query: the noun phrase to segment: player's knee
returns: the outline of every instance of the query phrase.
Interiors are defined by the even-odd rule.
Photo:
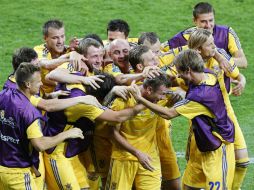
[[[162,180],[161,189],[164,190],[169,190],[167,189],[174,190],[180,190],[181,188],[181,182],[180,178],[176,178],[178,179],[168,180]]]

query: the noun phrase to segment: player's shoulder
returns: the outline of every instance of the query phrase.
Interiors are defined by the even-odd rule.
[[[192,27],[188,28],[182,31],[182,34],[185,35],[189,35],[193,33],[193,32],[197,30],[197,27]]]

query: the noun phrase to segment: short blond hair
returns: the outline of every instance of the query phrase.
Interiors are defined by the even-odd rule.
[[[197,30],[192,33],[188,41],[188,47],[191,49],[197,49],[199,48],[205,43],[212,33],[208,30],[200,28],[197,29]]]
[[[195,72],[196,72],[200,73],[204,71],[204,62],[202,58],[199,53],[195,50],[191,49],[188,49],[181,52],[181,53],[176,56],[173,62],[173,63],[176,67],[178,71],[180,71],[184,72],[189,70],[190,69]]]

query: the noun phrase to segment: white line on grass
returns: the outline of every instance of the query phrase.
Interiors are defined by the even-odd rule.
[[[184,158],[185,156],[185,152],[176,152],[176,156],[179,158]],[[250,157],[250,164],[254,164],[254,157]]]

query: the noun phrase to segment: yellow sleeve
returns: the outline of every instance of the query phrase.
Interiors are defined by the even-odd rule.
[[[38,58],[39,60],[44,59],[50,59],[48,60],[52,59],[51,55],[47,48],[46,48],[45,44],[40,44],[42,45],[35,46],[34,49],[36,52],[38,56]]]
[[[174,107],[179,114],[184,116],[185,117],[189,119],[191,119],[199,115],[206,115],[210,117],[214,117],[212,113],[210,112],[208,108],[201,104],[193,101],[190,101],[186,99],[183,100],[175,104]]]
[[[187,42],[189,40],[190,36],[190,34],[189,33],[185,33],[183,36],[186,40]]]
[[[115,77],[121,74],[122,74],[119,68],[119,67],[113,65],[113,64],[109,64],[105,66],[103,71],[114,76]]]
[[[126,104],[123,99],[119,98],[116,98],[113,102],[111,106],[110,107],[112,110],[117,111],[125,109],[126,105]]]
[[[161,47],[160,48],[162,52],[167,52],[171,49],[170,48],[168,44],[168,41],[164,41],[166,42],[161,43]]]
[[[164,66],[170,66],[173,61],[175,57],[175,55],[173,51],[171,49],[170,51],[162,53],[161,57],[160,55],[159,58],[160,63],[159,66],[160,68]]]
[[[40,102],[42,98],[38,96],[31,96],[30,99],[31,104],[35,107],[37,107],[39,102]]]
[[[74,122],[78,120],[78,119],[82,117],[86,117],[91,120],[93,121],[104,112],[104,110],[100,108],[95,107],[95,106],[84,104],[79,104],[68,108],[64,111],[66,116],[67,116],[69,122]]]
[[[229,28],[228,41],[228,48],[231,55],[234,55],[236,51],[237,52],[239,49],[243,49],[241,47],[241,45],[240,41],[236,33],[235,32],[232,28]]]
[[[36,120],[28,127],[26,131],[27,135],[28,140],[29,139],[42,137],[43,135],[41,129],[40,120],[38,119]]]

